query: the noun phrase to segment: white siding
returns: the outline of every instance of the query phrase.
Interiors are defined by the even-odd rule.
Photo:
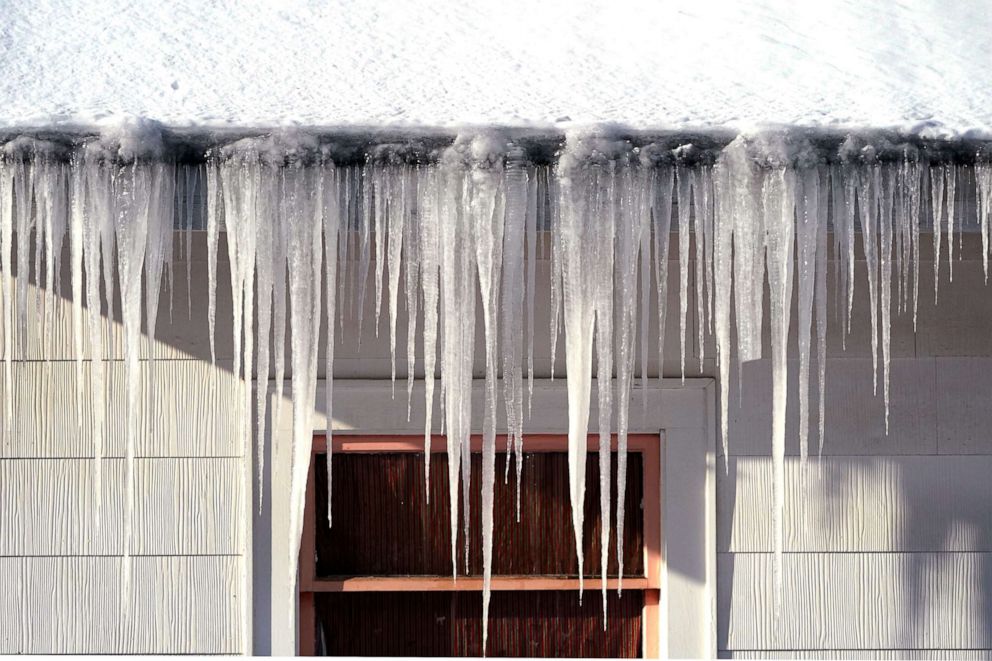
[[[965,236],[965,261],[955,261],[953,283],[947,281],[947,265],[943,264],[938,307],[933,308],[932,262],[921,263],[919,333],[913,334],[911,313],[893,320],[890,430],[884,434],[881,386],[872,394],[867,288],[863,277],[857,280],[852,334],[843,352],[836,316],[829,316],[825,438],[822,461],[816,459],[816,386],[811,394],[811,457],[804,468],[799,461],[796,380],[791,380],[787,432],[784,591],[781,619],[776,622],[772,584],[772,553],[770,426],[770,366],[767,360],[746,364],[743,373],[744,393],[739,406],[734,373],[731,384],[730,455],[726,470],[719,457],[717,498],[718,572],[718,641],[721,656],[733,658],[992,658],[992,464],[992,292],[985,287],[976,236]],[[797,379],[798,363],[790,363],[790,379]],[[923,238],[924,254],[929,248],[931,236]],[[879,351],[878,379],[883,373]],[[829,297],[833,301],[832,273]]]
[[[238,653],[250,651],[250,586],[245,575],[250,575],[251,495],[249,478],[250,462],[243,435],[250,418],[238,406],[243,388],[230,372],[230,294],[223,277],[219,289],[218,365],[210,364],[206,314],[206,272],[201,239],[193,256],[192,318],[187,318],[185,262],[174,263],[176,284],[171,321],[168,292],[162,297],[154,364],[143,360],[136,461],[130,592],[122,592],[125,491],[125,428],[127,417],[120,323],[103,318],[107,381],[107,403],[99,528],[95,514],[93,442],[90,430],[94,402],[89,384],[91,364],[88,350],[83,350],[83,383],[77,381],[70,301],[56,303],[54,322],[42,325],[37,311],[31,310],[26,354],[14,353],[13,382],[15,416],[0,434],[0,653]],[[0,403],[10,386],[0,368]],[[37,290],[29,286],[29,307],[35,308]],[[71,288],[64,281],[61,295],[67,296]],[[56,300],[52,292],[45,292],[41,299]],[[121,609],[122,594],[130,601]]]

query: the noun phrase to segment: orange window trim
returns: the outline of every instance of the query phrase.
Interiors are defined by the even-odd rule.
[[[450,577],[353,577],[324,580],[316,578],[315,535],[315,456],[326,453],[326,436],[319,434],[314,436],[307,485],[304,523],[299,564],[299,649],[302,656],[313,655],[316,649],[314,595],[319,592],[418,591],[482,591],[482,578],[464,577],[455,580]],[[645,591],[642,621],[645,658],[657,658],[659,654],[659,610],[662,565],[661,546],[661,516],[660,435],[632,434],[628,436],[628,451],[643,454],[644,530],[644,577],[625,577],[623,583],[629,589]],[[332,453],[423,453],[423,435],[337,435],[332,440]],[[493,576],[491,584],[493,590],[561,590],[578,588],[579,579],[527,576]],[[525,436],[525,452],[563,452],[567,450],[567,436],[552,434],[535,434]],[[445,436],[431,435],[431,453],[443,453],[446,449]],[[482,437],[474,434],[471,438],[471,452],[481,452]],[[589,450],[598,450],[598,436],[589,435]],[[618,579],[608,579],[608,589],[617,589]],[[506,435],[497,436],[497,448],[505,445]],[[612,435],[613,450],[617,445],[617,436]]]

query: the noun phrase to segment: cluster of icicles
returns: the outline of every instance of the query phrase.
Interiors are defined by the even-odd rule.
[[[210,347],[213,355],[219,232],[226,231],[232,293],[235,375],[243,377],[242,404],[252,410],[252,372],[265,376],[274,362],[276,401],[281,401],[288,314],[293,412],[291,525],[296,541],[287,560],[295,567],[302,527],[321,326],[326,331],[327,417],[330,437],[335,327],[345,328],[343,296],[350,296],[362,311],[369,271],[374,266],[376,325],[385,306],[394,361],[401,285],[408,308],[408,412],[415,354],[423,356],[426,394],[425,471],[429,479],[436,369],[440,358],[440,394],[447,445],[453,575],[458,573],[457,526],[468,526],[468,512],[459,520],[459,487],[468,503],[473,368],[478,298],[485,341],[482,504],[485,636],[491,574],[497,417],[504,414],[519,494],[524,430],[533,390],[537,237],[551,242],[551,353],[561,324],[564,328],[568,394],[570,494],[579,568],[581,560],[587,435],[595,354],[597,383],[616,386],[597,388],[602,535],[603,611],[611,504],[611,430],[618,434],[615,532],[621,576],[628,419],[634,373],[647,382],[649,325],[660,325],[658,355],[664,351],[670,235],[677,232],[680,352],[684,375],[687,317],[696,314],[701,356],[705,332],[716,336],[721,436],[726,451],[730,364],[761,358],[765,275],[767,279],[773,377],[772,428],[776,594],[780,594],[788,339],[791,324],[798,326],[801,455],[808,454],[811,355],[815,333],[819,388],[819,443],[823,441],[828,223],[832,225],[844,336],[850,323],[856,242],[867,261],[874,366],[881,342],[882,390],[888,416],[891,308],[917,315],[921,226],[933,228],[936,289],[945,234],[949,276],[961,217],[954,213],[956,190],[964,176],[975,181],[984,258],[989,252],[992,176],[991,166],[930,164],[911,149],[894,161],[880,162],[869,147],[845,143],[846,157],[825,165],[804,149],[738,137],[712,163],[684,164],[685,149],[633,147],[628,141],[569,135],[553,166],[532,166],[512,142],[487,134],[461,137],[428,163],[370,156],[365,166],[338,166],[317,140],[279,136],[239,141],[208,153],[204,178],[163,158],[153,139],[95,139],[78,146],[68,160],[45,142],[23,138],[5,144],[0,162],[0,262],[2,266],[3,352],[6,383],[12,384],[12,360],[26,349],[14,346],[12,328],[25,328],[28,271],[45,290],[59,292],[63,244],[67,238],[77,377],[82,385],[84,344],[92,356],[89,389],[76,388],[78,411],[90,397],[97,512],[106,407],[100,317],[117,290],[121,303],[127,391],[125,553],[130,547],[143,313],[150,348],[164,276],[170,287],[174,228],[192,230],[190,209],[176,203],[177,181],[184,176],[188,204],[194,187],[207,201]],[[257,388],[255,429],[242,429],[246,453],[257,438],[257,470],[262,478],[267,392]],[[696,311],[688,310],[691,265],[694,269]],[[12,388],[6,387],[5,418],[14,420]],[[792,319],[793,283],[798,287],[798,318]],[[45,304],[43,326],[53,318],[52,304]],[[648,319],[653,291],[658,317]]]

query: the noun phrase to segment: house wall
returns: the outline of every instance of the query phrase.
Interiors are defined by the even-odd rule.
[[[237,426],[237,386],[230,370],[230,353],[221,352],[223,364],[212,368],[207,347],[205,289],[199,282],[193,287],[194,320],[187,320],[185,264],[177,262],[173,321],[169,321],[168,298],[164,299],[154,366],[142,360],[142,407],[134,468],[135,489],[130,590],[124,590],[125,424],[127,418],[120,322],[102,319],[108,376],[108,405],[99,526],[96,520],[93,447],[90,420],[95,407],[88,382],[91,367],[87,341],[82,385],[77,380],[70,305],[58,306],[55,322],[44,328],[35,307],[37,294],[56,302],[55,294],[29,287],[29,334],[26,353],[12,364],[16,416],[6,424],[0,446],[0,654],[31,653],[237,653],[249,650],[250,576],[250,492],[244,487],[249,465]],[[200,278],[205,271],[201,253],[192,270]],[[0,368],[0,401],[9,385]],[[82,393],[81,411],[75,394]],[[71,291],[64,279],[62,293]]]
[[[939,658],[959,654],[988,659],[992,638],[992,492],[988,478],[992,463],[992,409],[987,405],[992,388],[992,292],[985,286],[979,235],[965,236],[963,261],[955,261],[953,282],[949,282],[946,261],[942,263],[938,305],[934,307],[932,236],[924,236],[918,324],[915,334],[911,313],[893,317],[890,428],[885,432],[881,385],[873,396],[869,309],[864,262],[859,260],[852,332],[845,352],[835,318],[828,334],[825,436],[822,459],[812,457],[804,467],[798,456],[798,392],[790,386],[786,476],[784,587],[780,619],[776,621],[773,585],[769,395],[772,391],[768,360],[745,365],[743,398],[732,397],[729,416],[730,454],[726,466],[718,466],[718,642],[722,655],[758,659],[771,650],[812,658]],[[790,380],[798,374],[797,362],[790,362]],[[815,454],[815,409],[811,437]]]
[[[921,265],[918,331],[906,315],[893,320],[890,431],[884,434],[881,398],[872,396],[867,289],[863,262],[858,262],[853,328],[844,351],[835,317],[829,319],[826,434],[822,459],[799,464],[795,389],[791,387],[787,474],[785,588],[780,620],[776,622],[771,578],[770,367],[766,361],[745,365],[741,400],[732,386],[729,459],[717,463],[717,645],[721,655],[753,658],[775,653],[835,656],[931,656],[959,649],[976,656],[992,646],[992,502],[987,476],[992,468],[991,412],[985,401],[992,385],[992,295],[984,288],[978,236],[969,235],[950,284],[943,265],[939,308],[932,305],[932,261]],[[138,446],[133,572],[135,588],[124,628],[117,596],[122,550],[123,394],[119,324],[113,321],[111,410],[104,475],[103,525],[97,533],[90,511],[92,464],[88,424],[89,400],[84,397],[82,430],[77,428],[75,367],[68,307],[52,330],[33,326],[27,361],[13,365],[18,403],[17,426],[0,447],[0,585],[0,652],[265,652],[251,610],[251,558],[272,541],[262,529],[252,538],[252,462],[237,428],[247,420],[238,407],[238,386],[231,373],[230,299],[225,266],[219,268],[217,366],[210,365],[206,314],[207,298],[204,236],[197,234],[192,257],[192,317],[187,320],[185,261],[177,257],[172,321],[166,293],[161,310],[153,378],[164,401],[151,434],[142,434]],[[375,336],[370,288],[360,350],[355,320],[346,320],[335,368],[337,378],[389,379],[388,327],[383,319]],[[696,341],[695,300],[689,299],[686,375],[715,377],[714,347]],[[664,376],[679,376],[678,265],[672,262]],[[551,374],[547,289],[538,293],[535,365],[538,379]],[[397,346],[397,377],[406,377],[406,320],[401,315]],[[564,373],[564,342],[560,339],[555,374]],[[403,381],[396,384],[396,406],[405,406]],[[538,282],[547,282],[548,261],[539,261]],[[651,356],[649,375],[658,375],[657,359]],[[284,494],[266,494],[266,502],[283,501]],[[631,416],[636,420],[640,403],[635,393]],[[482,376],[482,351],[477,351],[477,376]]]

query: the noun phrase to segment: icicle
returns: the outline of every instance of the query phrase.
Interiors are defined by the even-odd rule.
[[[568,446],[570,495],[581,595],[584,563],[582,537],[585,488],[585,476],[592,368],[593,333],[598,332],[597,346],[601,346],[600,361],[606,357],[606,344],[613,342],[603,326],[612,315],[612,304],[607,315],[604,297],[612,295],[613,241],[612,214],[603,215],[600,210],[602,192],[600,168],[610,167],[610,161],[600,162],[601,155],[617,147],[613,144],[571,136],[558,165],[560,222],[557,233],[557,252],[560,256],[563,291],[569,422]],[[610,389],[608,384],[600,382],[598,386],[601,406]],[[600,436],[601,481],[604,455],[609,460],[608,446],[605,454]],[[608,421],[600,420],[600,431],[608,430]],[[586,163],[586,156],[594,156],[598,159],[594,164]],[[600,377],[604,376],[604,366],[600,365]],[[608,517],[601,524],[607,525]]]
[[[943,167],[939,166],[930,166],[931,201],[933,224],[934,273],[934,302],[936,306],[938,299],[940,254],[941,250],[941,214],[944,204],[944,176]]]
[[[635,349],[638,315],[638,263],[649,218],[642,212],[640,201],[636,196],[637,190],[629,166],[615,175],[616,187],[614,206],[617,210],[613,232],[616,236],[616,270],[615,287],[616,327],[614,334],[616,339],[617,385],[616,409],[617,427],[617,484],[616,533],[619,576],[618,591],[622,589],[623,570],[624,524],[630,396],[634,377]],[[603,539],[603,580],[604,615],[606,587],[605,580],[607,539]],[[606,488],[609,489],[609,474],[606,474]],[[608,520],[608,510],[602,514]]]
[[[715,190],[714,249],[713,265],[714,271],[714,325],[719,376],[719,402],[720,436],[723,450],[725,471],[729,471],[728,412],[731,353],[730,309],[733,283],[733,269],[732,256],[735,221],[746,213],[747,197],[739,192],[745,185],[749,189],[752,175],[744,141],[739,138],[725,148],[714,169],[713,177]]]
[[[419,311],[419,295],[420,241],[419,232],[421,211],[417,205],[418,196],[418,188],[421,178],[419,169],[409,168],[406,174],[407,178],[405,188],[407,198],[406,205],[412,217],[404,224],[404,260],[405,270],[404,291],[407,313],[407,421],[410,421],[412,409],[412,397],[415,373],[417,322]]]
[[[550,376],[553,382],[556,361],[559,332],[559,324],[562,320],[563,310],[562,256],[560,254],[560,245],[556,238],[560,235],[561,227],[561,211],[558,204],[552,203],[550,209],[550,235],[552,239],[550,273],[551,278],[550,291],[550,322],[551,357]],[[549,199],[556,200],[560,197],[560,181],[545,171],[545,178]]]
[[[470,477],[466,468],[470,459],[468,450],[471,431],[471,396],[475,338],[476,271],[474,237],[463,199],[463,173],[458,151],[448,151],[441,173],[441,203],[439,222],[442,304],[441,308],[442,354],[442,394],[444,405],[449,484],[452,573],[457,578],[458,568],[458,537],[459,487],[463,476]],[[461,492],[467,495],[468,485]]]
[[[838,167],[834,167],[831,172],[831,180],[835,218],[839,217],[843,230],[845,244],[841,254],[845,255],[843,262],[846,297],[846,313],[843,317],[844,321],[844,331],[842,335],[843,347],[846,351],[846,340],[850,330],[853,305],[855,281],[854,271],[855,263],[855,210],[856,190],[854,177],[848,172]]]
[[[871,341],[873,376],[873,395],[877,395],[878,329],[878,274],[879,270],[878,257],[878,221],[879,169],[877,164],[871,163],[866,166],[866,170],[860,173],[860,185],[858,191],[858,201],[862,230],[862,239],[868,276],[871,328]]]
[[[527,270],[526,293],[527,319],[527,373],[528,387],[527,410],[528,420],[531,415],[532,409],[534,382],[534,344],[535,322],[535,292],[536,282],[538,194],[536,170],[530,178],[527,195],[527,212],[525,224],[526,244],[526,266]]]
[[[920,243],[920,218],[922,202],[924,198],[923,183],[927,179],[922,176],[922,171],[918,163],[912,163],[909,167],[909,210],[912,253],[913,303],[913,322],[914,334],[917,330],[917,325],[919,282]]]
[[[331,163],[325,162],[320,165],[318,185],[318,213],[323,223],[324,247],[324,282],[326,330],[325,359],[325,414],[326,462],[328,502],[327,507],[328,527],[332,525],[331,489],[332,477],[333,385],[333,369],[335,345],[335,323],[338,263],[338,244],[341,219],[339,180],[338,174]]]
[[[112,223],[114,217],[106,201],[100,206],[96,200],[111,193],[111,177],[106,164],[97,157],[87,154],[79,165],[81,190],[78,198],[84,201],[82,212],[82,238],[85,269],[86,300],[90,350],[90,402],[91,432],[94,448],[94,485],[101,484],[106,404],[104,345],[102,329],[100,286],[101,235],[99,224],[102,220]],[[94,494],[96,501],[94,509],[97,514],[101,509],[102,491],[96,490]]]
[[[371,164],[366,164],[362,172],[362,212],[360,228],[359,247],[360,257],[358,279],[358,340],[360,348],[363,327],[365,295],[367,290],[370,261],[372,222],[380,222],[374,215],[374,202],[377,194],[373,183],[375,178],[374,172]]]
[[[944,164],[944,169],[946,186],[947,222],[948,262],[949,282],[953,282],[954,239],[955,205],[957,174],[957,168],[951,164]]]
[[[519,163],[520,155],[515,154],[506,171],[505,219],[502,272],[502,299],[500,314],[504,395],[507,423],[507,452],[504,481],[508,479],[510,467],[510,450],[512,445],[516,470],[516,518],[520,521],[520,496],[522,469],[523,416],[523,353],[525,277],[524,251],[529,199],[532,189],[528,170]]]
[[[71,201],[69,221],[70,231],[70,259],[73,331],[76,385],[75,396],[77,423],[76,427],[77,433],[81,435],[83,430],[84,392],[84,373],[83,274],[85,235],[85,190],[83,181],[83,166],[78,155],[74,155],[70,165],[71,187]],[[99,530],[102,487],[101,483],[102,467],[101,447],[98,441],[99,437],[92,435],[94,462],[94,490],[93,497],[94,525]],[[9,413],[7,420],[13,420]]]
[[[797,187],[802,193],[797,195],[796,232],[797,236],[798,300],[799,398],[799,439],[801,462],[805,463],[808,455],[809,411],[809,382],[811,331],[816,273],[816,253],[819,230],[819,176],[816,168],[807,168],[797,175]]]
[[[613,274],[614,266],[614,237],[617,226],[617,188],[615,171],[599,172],[597,168],[588,173],[588,180],[584,183],[591,197],[589,217],[585,222],[601,223],[604,242],[595,247],[594,262],[588,266],[593,272],[596,289],[587,290],[592,297],[595,310],[595,343],[597,364],[598,434],[598,454],[600,501],[600,561],[603,626],[605,631],[607,616],[607,592],[606,588],[610,531],[612,458],[611,445],[612,381],[613,370],[614,302]],[[578,569],[580,583],[585,574],[584,559],[580,551]],[[611,162],[605,165],[612,171],[616,164]],[[581,532],[576,539],[577,546],[581,546]],[[620,324],[625,324],[627,319],[620,319]],[[580,501],[578,507],[584,507]]]
[[[975,171],[976,187],[976,208],[982,239],[982,257],[985,282],[988,283],[988,260],[990,245],[990,228],[992,217],[992,166],[988,163],[976,163]]]
[[[883,392],[885,431],[887,436],[889,427],[890,350],[891,324],[891,301],[892,267],[891,259],[893,232],[892,226],[894,175],[893,167],[886,166],[878,181],[881,185],[880,195],[881,209],[878,217],[880,240],[880,253],[879,257],[880,275],[881,335],[883,374]]]
[[[784,470],[787,392],[788,373],[787,355],[792,293],[794,238],[795,227],[794,214],[794,174],[788,170],[775,170],[766,174],[762,192],[767,232],[767,263],[770,300],[773,388],[772,411],[773,501],[774,557],[773,571],[775,596],[774,601],[776,619],[780,616],[782,600],[782,569],[784,498],[785,477]]]
[[[733,241],[733,293],[735,306],[738,363],[760,359],[762,355],[762,336],[765,257],[765,221],[761,211],[760,178],[745,176],[749,171],[741,165],[730,169],[732,177],[728,184],[734,188],[738,197],[735,206]],[[742,164],[746,156],[746,141],[739,137],[732,145],[737,153],[734,161]],[[739,376],[742,370],[738,369]]]
[[[26,356],[28,328],[27,320],[28,286],[29,282],[31,233],[34,227],[35,216],[32,206],[32,184],[29,165],[24,158],[19,158],[13,163],[14,205],[15,212],[14,245],[18,272],[16,280],[16,309],[17,323],[16,328],[17,348],[22,360]]]
[[[638,220],[641,224],[641,242],[639,251],[640,267],[640,307],[638,312],[640,320],[640,369],[642,416],[646,416],[648,401],[648,370],[650,298],[651,288],[651,205],[653,192],[645,187],[646,180],[642,174],[638,171],[636,181],[631,184],[636,185],[638,190],[637,209],[633,211],[638,215]],[[661,368],[659,364],[659,377],[661,374]]]
[[[425,182],[422,189],[421,208],[420,248],[421,260],[421,286],[423,298],[424,322],[423,341],[425,387],[425,405],[426,411],[424,437],[425,467],[425,484],[426,496],[429,503],[430,487],[431,437],[434,401],[438,319],[438,271],[440,264],[439,243],[438,172],[432,167],[425,172]],[[453,526],[452,535],[456,532]]]
[[[704,336],[708,321],[707,316],[708,307],[706,296],[710,293],[705,290],[707,279],[708,261],[706,257],[707,243],[712,240],[707,236],[707,231],[711,225],[711,178],[708,168],[702,167],[692,170],[692,181],[694,208],[695,213],[693,231],[695,246],[695,280],[696,316],[699,369],[702,373],[704,366]]]
[[[680,341],[680,364],[681,376],[683,383],[685,378],[686,329],[688,298],[689,255],[691,187],[691,174],[685,167],[679,166],[676,170],[676,178],[679,231],[679,262],[680,274],[679,285]]]
[[[816,313],[817,357],[818,377],[818,457],[822,456],[825,427],[825,387],[827,312],[827,279],[828,251],[827,245],[828,225],[828,173],[820,168],[819,177],[819,189],[818,228],[815,261],[816,280],[814,293]]]
[[[255,276],[257,285],[258,309],[256,382],[256,418],[255,422],[258,507],[260,515],[262,510],[264,489],[264,469],[265,421],[269,394],[267,388],[270,365],[270,340],[272,327],[273,273],[276,267],[274,245],[278,219],[278,207],[274,177],[270,176],[260,180],[260,189],[258,197],[258,219],[255,226],[256,235]]]
[[[14,400],[12,363],[14,348],[13,336],[14,320],[13,279],[13,262],[15,251],[13,242],[14,206],[13,181],[13,166],[0,158],[0,265],[2,265],[2,278],[3,326],[4,332],[3,349],[5,373],[5,416],[4,433],[8,440],[14,435],[14,421],[13,406]],[[83,411],[80,405],[77,411]]]
[[[388,228],[387,232],[388,242],[388,292],[391,368],[391,382],[395,390],[396,368],[396,329],[398,313],[398,297],[401,266],[400,261],[403,251],[403,241],[406,231],[407,217],[411,209],[409,202],[411,178],[408,166],[386,168],[388,196]],[[381,269],[379,260],[380,256],[377,251],[377,283],[381,283]],[[381,293],[377,292],[377,315]],[[380,242],[379,232],[377,236],[377,250]],[[415,318],[412,322],[415,328]]]
[[[481,296],[486,350],[485,405],[482,446],[482,525],[483,557],[483,624],[482,649],[485,654],[488,630],[488,617],[492,563],[494,492],[495,472],[497,387],[498,365],[498,312],[505,226],[506,191],[499,143],[492,136],[477,136],[467,147],[474,161],[465,181],[468,187],[467,206],[471,217],[469,230],[475,234],[476,265]],[[516,199],[514,214],[519,216],[521,199]],[[518,186],[517,197],[523,192],[522,186]]]
[[[651,212],[654,220],[654,253],[656,288],[658,315],[658,348],[659,376],[663,376],[664,366],[664,343],[666,335],[668,283],[668,262],[671,228],[674,169],[662,165],[651,171],[648,188],[649,193],[653,195]]]
[[[398,218],[394,222],[400,223],[404,211],[394,208],[395,194],[393,188],[394,181],[390,167],[378,167],[373,169],[374,195],[373,202],[375,225],[374,243],[375,279],[375,333],[378,338],[383,295],[383,278],[387,259],[386,248],[386,238],[389,232],[390,217],[395,214]]]
[[[323,225],[315,197],[317,187],[313,174],[296,162],[281,168],[285,189],[281,202],[281,227],[287,252],[291,321],[291,335],[293,432],[291,474],[291,491],[289,563],[292,577],[296,575],[303,521],[307,479],[312,445],[312,415],[316,386],[317,351],[321,314],[321,240]],[[295,608],[296,595],[293,591],[288,608]]]
[[[217,257],[222,208],[222,195],[220,179],[217,163],[207,162],[207,230],[206,234],[207,250],[208,285],[208,312],[209,342],[212,365],[216,365],[215,334],[216,304],[217,272]]]

